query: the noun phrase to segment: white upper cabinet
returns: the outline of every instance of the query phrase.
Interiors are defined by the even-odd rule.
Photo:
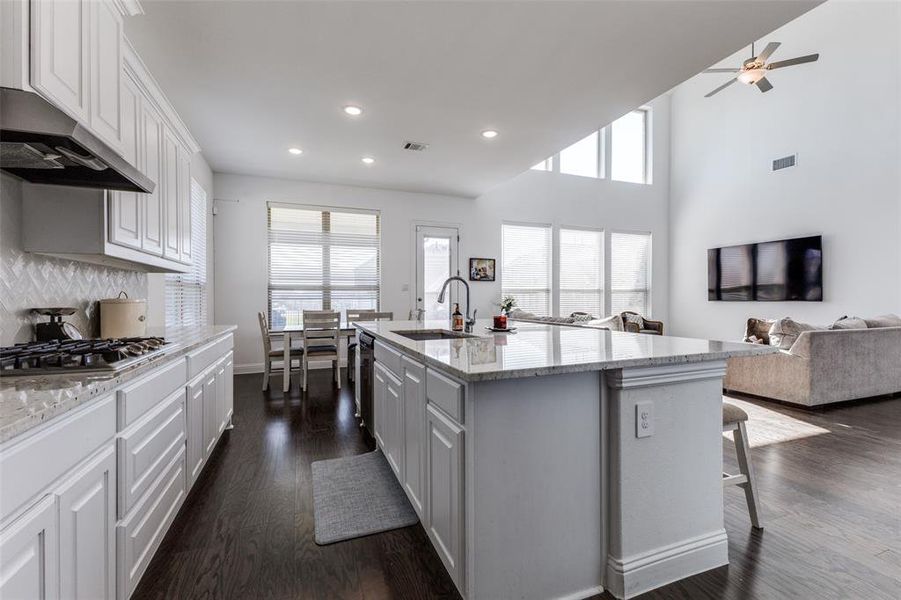
[[[185,148],[180,146],[178,150],[177,167],[177,191],[179,211],[179,246],[180,262],[191,263],[192,259],[191,225],[192,217],[191,178],[190,172],[191,164],[191,156]]]
[[[54,104],[85,124],[89,122],[89,92],[90,88],[89,71],[90,59],[88,22],[90,18],[87,0],[31,0],[31,85]]]
[[[164,205],[162,199],[164,184],[162,176],[163,170],[162,148],[163,144],[163,124],[161,118],[155,109],[146,102],[142,102],[141,117],[141,127],[144,154],[143,161],[143,173],[156,183],[153,193],[142,195],[143,206],[142,251],[159,256],[163,254],[164,224]]]
[[[100,137],[116,148],[122,148],[121,94],[123,71],[123,56],[122,52],[123,32],[123,18],[115,4],[110,0],[92,0],[88,3],[90,19],[89,23],[91,64],[90,71],[91,88],[90,99],[90,127]]]
[[[57,106],[78,120],[115,149],[122,150],[121,91],[122,65],[123,16],[116,3],[111,0],[31,0],[31,85]]]
[[[178,166],[178,143],[174,135],[170,130],[166,129],[163,136],[163,149],[162,154],[163,174],[161,186],[164,209],[164,237],[163,256],[173,260],[180,260],[180,229],[179,225],[180,217],[177,170]]]
[[[109,234],[110,242],[138,249],[143,248],[143,197],[148,195],[135,192],[113,192],[110,199],[109,216],[110,229]],[[141,158],[144,153],[143,148],[141,94],[134,80],[127,73],[123,78],[121,97],[122,135],[123,157],[131,164],[140,170],[145,171]]]

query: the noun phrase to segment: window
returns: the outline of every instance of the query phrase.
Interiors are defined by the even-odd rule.
[[[502,224],[502,295],[514,296],[520,309],[540,315],[551,315],[551,266],[552,254],[551,245],[552,235],[550,226]]]
[[[598,178],[601,171],[599,163],[600,151],[599,146],[600,132],[596,131],[586,137],[563,150],[559,153],[560,173],[587,177]]]
[[[191,185],[191,247],[193,260],[189,273],[166,274],[165,287],[166,326],[190,326],[205,325],[207,321],[207,271],[206,238],[207,196],[205,190],[192,178]]]
[[[601,231],[561,228],[559,234],[559,291],[558,312],[560,316],[567,316],[576,311],[589,313],[596,316],[604,316],[603,287],[603,235]]]
[[[531,167],[531,170],[546,171],[553,171],[554,167],[554,157],[550,157],[542,161]]]
[[[343,312],[348,308],[377,310],[379,305],[380,251],[380,218],[378,212],[352,209],[329,209],[287,204],[268,203],[269,243],[269,312],[271,327],[276,328],[300,323],[303,310],[332,310]]]
[[[626,310],[633,311],[645,316],[650,316],[650,279],[651,235],[644,233],[625,233],[613,232],[610,237],[611,266],[610,291],[611,314],[618,314]]]
[[[648,110],[640,109],[631,112],[613,122],[611,126],[611,179],[618,181],[636,183],[648,183],[647,170],[647,130]]]

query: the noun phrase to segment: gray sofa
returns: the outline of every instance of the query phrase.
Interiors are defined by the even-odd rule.
[[[843,401],[901,392],[901,327],[881,327],[868,329],[820,330],[802,332],[788,351],[782,350],[775,354],[729,359],[724,389],[809,406],[814,406]]]

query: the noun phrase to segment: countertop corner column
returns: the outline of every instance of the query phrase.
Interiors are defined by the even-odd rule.
[[[727,363],[720,360],[607,371],[607,468],[609,480],[607,500],[607,552],[604,587],[617,598],[629,598],[666,584],[728,563],[727,539],[724,527],[722,479],[722,382]]]

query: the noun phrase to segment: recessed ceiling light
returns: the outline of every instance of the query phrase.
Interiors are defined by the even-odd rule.
[[[361,159],[363,163],[367,165],[371,165],[375,163],[375,159],[371,157],[367,156]]]
[[[302,149],[295,147],[293,147],[288,149],[289,153],[290,153],[294,155],[300,155],[304,152],[303,151]]]
[[[353,105],[348,105],[343,108],[345,113],[351,116],[358,116],[362,114],[363,110],[361,107]]]
[[[485,130],[481,132],[481,136],[486,139],[492,139],[498,136],[498,131],[494,130]]]

